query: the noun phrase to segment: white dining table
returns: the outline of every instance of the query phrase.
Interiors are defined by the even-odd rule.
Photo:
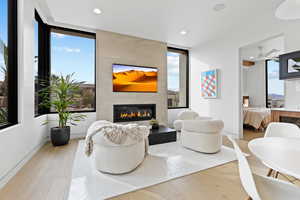
[[[247,144],[251,152],[261,161],[267,166],[277,171],[294,177],[300,180],[300,138],[292,138],[271,137],[261,138],[252,140]]]

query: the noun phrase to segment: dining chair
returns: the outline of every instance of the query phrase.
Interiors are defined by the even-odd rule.
[[[277,122],[273,122],[269,124],[266,130],[264,138],[265,137],[300,137],[300,128],[296,125],[291,123]],[[275,173],[274,178],[277,178],[279,174],[280,173],[276,171],[271,168],[266,164],[264,163],[268,168],[270,168],[267,174],[267,176],[271,176],[274,172]],[[290,182],[289,178],[285,177],[289,180]]]
[[[294,124],[290,123],[277,122],[273,122],[269,124],[266,130],[264,138],[265,137],[300,137],[300,130],[298,126]]]
[[[244,189],[249,196],[248,200],[300,200],[300,189],[296,186],[287,182],[284,182],[280,180],[253,174],[246,158],[240,149],[236,141],[229,136],[226,137],[232,142],[237,156],[238,162],[239,172],[242,185]]]

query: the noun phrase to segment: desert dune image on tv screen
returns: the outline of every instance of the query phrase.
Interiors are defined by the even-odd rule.
[[[116,92],[157,92],[157,68],[129,66],[114,64],[113,67],[113,91]]]

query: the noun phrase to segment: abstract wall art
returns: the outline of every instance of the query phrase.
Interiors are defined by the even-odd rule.
[[[204,98],[217,98],[218,92],[218,78],[217,73],[218,75],[218,70],[216,69],[211,70],[205,71],[201,73],[201,96]]]

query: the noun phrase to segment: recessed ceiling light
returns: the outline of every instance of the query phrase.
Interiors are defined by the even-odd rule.
[[[103,12],[98,8],[94,8],[93,12],[96,14],[101,14]]]
[[[217,3],[219,4],[215,4],[213,7],[213,10],[218,12],[219,11],[224,10],[226,7],[227,6],[223,3]]]
[[[186,35],[187,33],[187,31],[185,30],[181,30],[180,33],[182,35]]]

